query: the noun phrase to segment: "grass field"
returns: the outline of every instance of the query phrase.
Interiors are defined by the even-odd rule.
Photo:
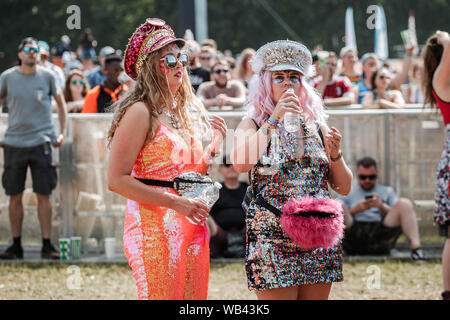
[[[82,300],[103,299],[123,300],[128,299],[138,299],[131,270],[126,264],[111,264],[107,265],[87,264],[72,266],[64,264],[2,264],[0,268],[0,299],[71,299]],[[419,264],[389,261],[387,262],[350,262],[344,263],[344,281],[333,285],[330,296],[331,300],[357,300],[364,299],[414,300],[419,299],[432,300],[439,299],[442,288],[441,266],[439,261],[435,261],[424,264]],[[256,299],[255,294],[247,289],[246,277],[243,263],[236,262],[232,263],[212,263],[211,267],[208,299],[226,300],[230,299],[249,300]]]

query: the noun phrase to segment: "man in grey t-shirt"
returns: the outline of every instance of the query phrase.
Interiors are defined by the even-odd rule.
[[[375,160],[369,157],[365,157],[357,161],[357,174],[358,184],[353,187],[351,193],[345,197],[341,196],[340,197],[344,204],[344,214],[346,229],[343,245],[345,250],[348,254],[388,254],[395,244],[402,231],[410,242],[411,256],[413,260],[426,260],[420,246],[420,241],[417,221],[415,212],[411,201],[405,198],[398,198],[391,186],[382,185],[377,183],[377,169]]]
[[[19,46],[18,57],[21,65],[9,69],[3,72],[0,77],[0,106],[5,101],[8,107],[8,125],[2,146],[4,150],[4,168],[2,178],[2,184],[7,195],[10,196],[9,211],[11,231],[14,243],[1,255],[0,259],[23,259],[23,250],[21,244],[22,223],[24,214],[22,200],[27,170],[30,166],[33,183],[33,191],[37,194],[38,206],[38,218],[40,222],[43,241],[41,257],[51,259],[59,259],[59,254],[50,242],[52,209],[50,199],[50,195],[56,184],[57,177],[56,168],[51,159],[51,145],[58,147],[63,143],[66,126],[66,106],[63,96],[54,76],[50,71],[37,65],[39,48],[37,40],[31,37],[23,39]],[[56,136],[52,121],[51,100],[52,96],[57,103],[60,128],[60,134]]]

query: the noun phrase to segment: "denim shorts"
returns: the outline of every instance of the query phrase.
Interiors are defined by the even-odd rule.
[[[33,192],[44,195],[50,195],[52,191],[56,186],[57,182],[57,174],[56,165],[52,163],[52,159],[50,143],[46,143],[41,145],[32,147],[20,148],[4,145],[4,171],[2,177],[2,184],[7,195],[14,195],[22,193],[25,188],[25,183],[28,166],[31,170]]]

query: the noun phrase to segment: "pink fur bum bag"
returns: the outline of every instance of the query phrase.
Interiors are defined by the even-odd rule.
[[[257,197],[256,203],[264,207],[268,210],[280,217],[280,224],[282,229],[297,246],[306,250],[311,250],[317,248],[326,248],[336,245],[344,235],[344,222],[342,205],[338,200],[332,199],[316,199],[310,196],[307,196],[300,199],[292,199],[284,205],[281,211],[269,204],[261,197]]]
[[[300,248],[308,250],[324,247],[324,248],[336,245],[343,237],[344,233],[344,222],[342,205],[338,200],[332,199],[315,199],[312,197],[308,196],[300,199],[292,199],[283,206],[280,221],[281,226],[284,231]]]

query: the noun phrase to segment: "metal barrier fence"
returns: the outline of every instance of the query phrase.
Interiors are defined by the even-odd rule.
[[[379,163],[380,183],[392,185],[398,194],[420,203],[429,204],[418,211],[421,235],[436,233],[432,225],[432,215],[430,209],[434,195],[435,172],[446,136],[445,130],[440,116],[417,108],[410,108],[402,110],[358,110],[358,108],[330,109],[329,125],[337,127],[343,135],[342,148],[345,159],[354,172],[356,159],[367,155],[375,158]],[[66,139],[61,149],[53,149],[53,158],[58,166],[58,185],[51,197],[54,209],[52,238],[54,242],[59,237],[77,235],[82,237],[84,250],[96,250],[102,246],[102,242],[105,237],[116,237],[118,247],[122,245],[123,219],[125,211],[126,199],[107,190],[106,173],[108,154],[106,146],[106,137],[112,118],[112,114],[92,115],[69,114],[68,118]],[[24,199],[25,218],[22,239],[25,244],[41,244],[40,228],[36,212],[36,199],[31,190],[31,178],[28,174]],[[0,244],[8,243],[10,239],[8,208],[8,197],[1,191],[0,196]],[[235,129],[246,112],[242,111],[211,111],[227,120],[228,128]],[[7,115],[1,115],[0,120],[0,137],[3,137],[7,126]],[[224,152],[232,146],[232,131],[230,130],[224,143]],[[218,181],[217,166],[212,166],[211,176]],[[0,164],[3,164],[3,150],[0,148]],[[54,123],[58,128],[58,121],[55,114]],[[246,175],[242,174],[242,180],[246,180]]]

